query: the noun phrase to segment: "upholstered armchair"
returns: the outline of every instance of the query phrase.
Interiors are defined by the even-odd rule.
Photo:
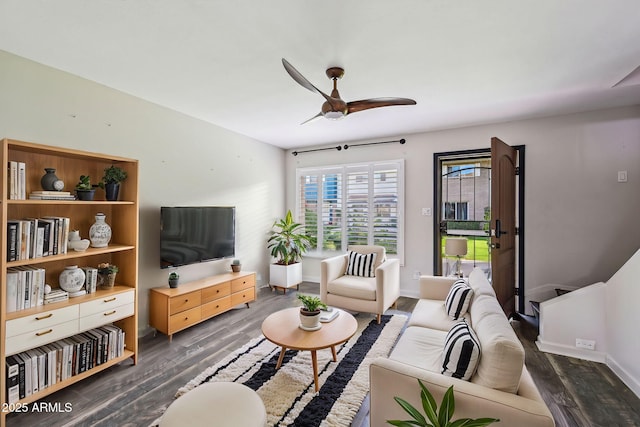
[[[385,310],[395,303],[399,296],[399,260],[386,258],[385,248],[381,246],[365,245],[355,245],[349,247],[347,254],[337,256],[321,261],[321,271],[320,294],[321,300],[327,305],[358,312],[376,313],[378,324],[381,320],[381,316]]]

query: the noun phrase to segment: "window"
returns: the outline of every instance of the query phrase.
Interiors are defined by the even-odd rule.
[[[443,214],[445,220],[468,220],[468,202],[445,202],[444,205],[444,216]]]
[[[319,168],[297,169],[298,222],[303,223],[307,234],[316,237],[317,241],[316,251],[345,251],[349,245],[362,244],[372,244],[384,246],[388,254],[398,256],[402,263],[403,247],[403,203],[404,185],[403,160],[379,163],[341,165]]]
[[[480,176],[480,166],[479,162],[474,164],[464,164],[446,165],[442,167],[443,172],[443,176],[446,175],[451,178],[456,177]]]

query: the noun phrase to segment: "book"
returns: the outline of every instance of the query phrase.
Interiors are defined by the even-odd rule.
[[[6,358],[6,390],[7,402],[10,406],[15,403],[20,399],[19,394],[19,365],[14,356],[10,356]]]
[[[15,271],[7,271],[6,278],[7,295],[6,310],[8,312],[12,312],[17,311],[18,291],[18,273]]]
[[[19,221],[9,220],[7,223],[7,261],[9,262],[17,260],[18,252],[18,233]]]
[[[26,199],[26,164],[23,162],[17,162],[17,179],[16,198],[22,200]]]
[[[18,165],[16,161],[9,161],[9,186],[8,191],[9,195],[9,199],[17,199],[17,192],[18,170]]]
[[[321,322],[325,323],[330,322],[336,318],[339,314],[340,312],[341,311],[332,307],[328,307],[328,309],[326,310],[321,310],[320,317],[320,322]]]
[[[85,285],[86,293],[88,294],[96,292],[97,284],[97,268],[91,267],[83,267],[85,274]]]
[[[66,196],[62,195],[38,195],[30,194],[28,199],[35,200],[76,200],[76,197],[73,195]]]
[[[57,196],[55,195],[62,196],[68,196],[72,195],[71,192],[67,191],[61,191],[41,190],[31,191],[30,195],[48,195]]]

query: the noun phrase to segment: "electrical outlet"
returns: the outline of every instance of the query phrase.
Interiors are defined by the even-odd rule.
[[[421,275],[421,272],[419,271],[414,271],[413,275],[413,279],[415,280],[419,280]]]
[[[623,182],[621,183],[627,182],[627,171],[618,171],[618,182]]]
[[[425,216],[431,216],[432,214],[432,209],[430,208],[422,208],[422,215]]]
[[[576,338],[576,347],[579,348],[591,350],[595,350],[595,344],[596,344],[595,340],[591,340]]]

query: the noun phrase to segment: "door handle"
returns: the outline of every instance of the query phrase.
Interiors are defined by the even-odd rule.
[[[500,239],[501,235],[508,234],[508,232],[504,231],[502,231],[501,226],[501,222],[498,218],[496,221],[495,237]]]

